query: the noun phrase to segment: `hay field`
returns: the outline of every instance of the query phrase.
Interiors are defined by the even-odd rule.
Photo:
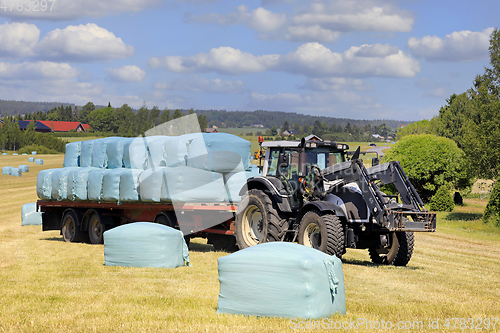
[[[20,177],[0,176],[0,332],[293,332],[295,328],[316,325],[317,331],[335,331],[335,323],[360,323],[350,330],[362,332],[375,332],[373,325],[393,325],[391,330],[379,328],[375,331],[402,331],[463,332],[459,325],[469,325],[467,320],[472,317],[474,326],[490,332],[495,321],[491,319],[488,331],[485,318],[500,318],[500,231],[479,221],[485,202],[478,199],[466,200],[466,206],[457,208],[455,212],[439,214],[438,232],[431,234],[417,234],[415,251],[412,259],[407,267],[388,267],[371,265],[367,251],[349,249],[343,260],[347,301],[347,315],[331,317],[321,322],[301,322],[277,318],[261,318],[216,314],[219,285],[216,259],[228,253],[216,252],[202,240],[194,240],[190,249],[191,267],[168,269],[104,267],[103,245],[64,243],[58,231],[42,232],[40,226],[21,226],[21,208],[23,204],[36,201],[36,176],[39,169],[62,167],[63,155],[37,155],[45,160],[42,166],[27,162],[28,156],[0,156],[0,167],[28,164],[31,171]],[[437,320],[439,330],[429,329],[429,323],[434,329]],[[496,323],[495,331],[500,330],[500,323]]]

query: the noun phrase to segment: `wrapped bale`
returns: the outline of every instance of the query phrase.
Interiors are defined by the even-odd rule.
[[[37,152],[36,151],[32,151],[31,155],[32,154],[33,155],[37,155]]]
[[[36,159],[35,162],[35,164],[39,165],[43,165],[43,159]]]
[[[120,226],[104,232],[104,245],[105,265],[110,266],[114,266],[168,268],[172,268],[189,265],[189,252],[182,233],[175,229],[159,224],[144,222],[137,222]]]
[[[189,139],[185,136],[174,136],[176,137],[171,137],[166,141],[164,147],[165,155],[165,166],[169,167],[186,166],[186,162],[188,153],[187,148],[187,144],[189,143]]]
[[[116,137],[108,137],[106,138],[98,139],[94,140],[92,151],[92,157],[91,166],[99,168],[107,168],[108,164],[107,145],[110,143],[121,139]]]
[[[136,202],[141,200],[140,195],[140,176],[144,170],[132,169],[124,169],[124,172],[120,176],[119,199],[120,202]]]
[[[74,170],[80,168],[76,167],[69,167],[65,168],[57,169],[52,174],[52,199],[60,201],[65,200],[71,200],[71,196],[72,195],[68,196],[68,190],[69,174]]]
[[[28,155],[27,153],[22,153],[23,156]]]
[[[28,162],[35,162],[35,158],[33,157],[29,157],[28,160]]]
[[[166,181],[162,182],[162,193],[167,194],[166,198],[161,198],[162,201],[191,202],[223,202],[227,197],[222,175],[218,173],[186,166],[171,168],[166,169],[164,176]]]
[[[103,175],[102,184],[102,201],[119,202],[120,195],[119,190],[120,192],[120,179],[121,175],[126,169],[111,169],[105,171]]]
[[[162,167],[166,166],[166,157],[165,146],[169,146],[171,144],[172,138],[167,136],[162,137],[157,137],[159,138],[155,140],[153,140],[149,143],[149,147],[150,159],[148,162],[147,169]]]
[[[230,173],[224,174],[224,181],[227,194],[228,200],[232,202],[240,202],[241,200],[240,191],[243,191],[243,194],[247,192],[247,175],[245,171],[241,171],[236,173]]]
[[[36,184],[37,194],[38,198],[44,200],[51,200],[52,198],[52,174],[58,170],[60,169],[44,169],[46,170],[42,170],[38,173],[37,180],[37,186]]]
[[[14,153],[11,155],[15,156],[18,156],[18,153]]]
[[[98,168],[88,167],[78,168],[73,170],[69,172],[68,177],[68,184],[67,195],[69,200],[74,201],[84,201],[88,200],[88,178],[90,173]]]
[[[36,209],[36,203],[27,203],[22,206],[22,225],[42,225],[42,212],[37,212]]]
[[[1,154],[4,155],[4,156],[9,154],[7,153],[4,152],[4,153]]]
[[[140,169],[144,170],[151,167],[152,162],[150,161],[151,159],[149,148],[150,143],[161,138],[162,137],[156,136],[150,137],[139,137],[132,140],[125,145],[124,150],[124,162],[125,168],[132,169]]]
[[[261,316],[312,318],[328,317],[335,313],[346,314],[345,289],[341,259],[326,254],[317,250],[294,243],[272,242],[253,246],[218,259],[218,265],[220,288],[217,313],[226,313]]]
[[[14,167],[7,166],[5,167],[3,167],[2,170],[2,175],[11,175],[11,169]]]
[[[233,135],[225,133],[199,133],[183,135],[182,137],[188,137],[190,141],[187,147],[188,151],[188,156],[187,165],[193,167],[218,172],[234,172],[243,171],[250,168],[251,155],[250,150],[250,142]]]
[[[113,169],[122,168],[124,167],[124,163],[123,159],[124,155],[124,148],[127,144],[129,142],[134,139],[124,138],[117,138],[109,142],[106,147],[107,163],[107,169]]]
[[[139,183],[140,181],[139,191],[140,189],[140,197],[141,201],[152,202],[160,202],[162,198],[168,198],[167,193],[162,191],[166,191],[166,185],[162,184],[166,181],[165,174],[170,168],[163,167],[159,168],[149,169],[143,171],[140,176]]]
[[[18,168],[11,167],[10,174],[12,176],[17,177],[21,177],[22,175],[22,170],[21,170]]]
[[[80,161],[80,166],[83,167],[91,167],[92,165],[92,157],[93,145],[95,140],[88,140],[90,141],[86,141],[82,142],[81,146]]]
[[[81,148],[82,143],[81,141],[79,142],[74,142],[66,144],[65,149],[65,154],[64,158],[63,167],[78,167],[80,166],[80,162]]]
[[[19,165],[18,168],[23,172],[29,172],[29,166],[27,165]]]
[[[88,190],[88,200],[95,201],[102,201],[102,195],[103,177],[105,173],[110,170],[102,169],[98,169],[91,171],[88,176],[88,182],[87,186]]]

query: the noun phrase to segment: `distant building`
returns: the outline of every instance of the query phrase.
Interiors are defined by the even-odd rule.
[[[210,127],[205,129],[205,133],[218,133],[217,128],[212,128]]]
[[[35,123],[35,131],[40,132],[68,132],[74,130],[77,132],[87,132],[91,127],[87,124],[83,124],[80,122],[55,121],[41,121],[37,120]],[[26,120],[22,121],[18,121],[19,126],[21,130],[26,130],[31,120]]]
[[[35,124],[35,131],[43,133],[52,132],[51,128],[47,126],[46,125],[36,121]],[[20,130],[23,131],[27,130],[28,125],[32,122],[28,120],[19,120],[18,123]]]
[[[321,138],[313,134],[310,135],[306,137],[305,136],[305,140],[324,141]]]

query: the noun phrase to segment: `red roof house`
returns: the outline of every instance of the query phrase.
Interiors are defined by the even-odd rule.
[[[50,128],[55,132],[69,132],[70,130],[74,130],[78,132],[83,132],[87,131],[90,127],[89,125],[80,123],[80,122],[58,121],[36,121],[45,125]]]

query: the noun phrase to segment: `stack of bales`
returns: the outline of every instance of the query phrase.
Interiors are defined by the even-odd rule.
[[[133,138],[112,137],[81,142],[67,143],[63,168],[42,170],[38,175],[37,184],[37,194],[40,199],[53,200],[112,202],[120,203],[145,201],[150,202],[236,202],[240,200],[239,191],[244,187],[246,180],[252,173],[250,147],[250,142],[233,135],[222,133],[214,133],[206,134],[197,133],[178,136],[160,136]]]

